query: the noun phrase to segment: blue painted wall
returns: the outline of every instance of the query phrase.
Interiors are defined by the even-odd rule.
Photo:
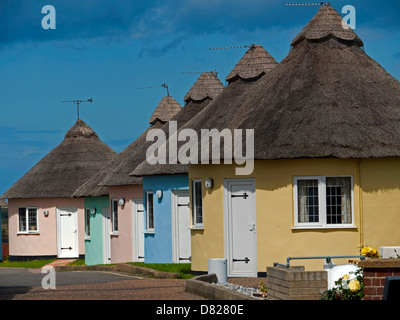
[[[147,211],[147,205],[145,195],[145,191],[153,191],[154,221],[154,233],[145,233],[145,263],[172,263],[172,234],[171,211],[171,190],[188,190],[189,188],[188,175],[183,175],[148,176],[143,177],[144,205],[145,214]],[[164,196],[160,199],[157,199],[155,194],[157,190],[162,190]]]

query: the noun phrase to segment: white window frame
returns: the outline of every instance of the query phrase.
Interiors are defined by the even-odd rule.
[[[21,234],[35,234],[39,233],[39,224],[38,207],[19,207],[18,210],[18,233]],[[33,209],[36,210],[36,230],[30,230],[29,221],[29,213],[28,215],[29,209]],[[20,228],[19,216],[20,214],[20,209],[25,209],[26,231],[21,231]]]
[[[111,234],[114,235],[118,235],[118,205],[118,199],[112,199],[111,202]],[[117,218],[117,228],[115,228],[115,214]],[[115,212],[114,208],[114,203],[116,203],[116,205],[117,211]]]
[[[90,208],[85,208],[85,240],[90,240]],[[89,219],[89,224],[88,222]]]
[[[155,231],[155,224],[154,205],[154,192],[152,191],[145,191],[145,199],[146,203],[145,212],[145,232],[148,233],[154,233]],[[152,211],[153,219],[153,226],[151,229],[149,226],[149,197],[151,194],[153,201],[153,213]]]
[[[203,187],[202,183],[202,179],[193,179],[192,182],[191,186],[192,204],[192,228],[195,229],[203,229],[204,227],[203,200],[201,206],[201,211],[202,223],[197,223],[196,214],[196,195],[195,184],[199,182],[200,182],[201,188],[201,198],[202,196]]]
[[[327,176],[297,176],[293,178],[293,188],[294,210],[294,229],[322,228],[355,228],[354,219],[354,191],[353,176],[349,175],[331,175]],[[326,196],[326,178],[340,178],[343,177],[350,177],[351,189],[351,223],[335,224],[327,224]],[[300,223],[298,215],[298,191],[297,187],[298,183],[298,180],[318,180],[318,211],[319,217],[318,222],[306,222]]]

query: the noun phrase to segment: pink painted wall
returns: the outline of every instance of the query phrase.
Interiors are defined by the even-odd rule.
[[[57,255],[57,224],[56,207],[76,207],[78,211],[78,217],[79,255],[85,254],[84,232],[84,202],[83,198],[40,198],[38,199],[9,199],[8,205],[9,219],[9,254],[13,256],[34,256]],[[24,234],[18,233],[19,228],[18,211],[20,207],[38,207],[38,234]],[[49,213],[48,216],[44,216],[43,211],[48,209]]]
[[[112,235],[111,238],[111,263],[132,262],[133,260],[133,219],[132,221],[133,214],[132,199],[143,199],[143,189],[141,184],[136,186],[114,186],[109,188],[109,194],[110,204],[113,199],[118,199],[125,198],[125,206],[118,206],[118,234]],[[112,211],[110,210],[110,215]]]

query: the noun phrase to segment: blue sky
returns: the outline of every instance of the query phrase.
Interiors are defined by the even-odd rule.
[[[93,98],[93,103],[81,104],[80,117],[95,130],[103,141],[119,153],[146,129],[152,112],[166,92],[164,88],[139,90],[139,88],[167,83],[172,96],[183,106],[183,98],[199,75],[182,72],[200,72],[216,70],[223,84],[226,76],[243,55],[247,49],[213,50],[208,48],[260,44],[279,62],[288,54],[291,41],[318,10],[317,6],[287,7],[283,3],[311,1],[223,0],[141,0],[0,0],[0,195],[4,192],[50,151],[62,141],[66,132],[77,120],[75,105],[60,101]],[[356,9],[356,32],[364,41],[365,51],[395,77],[400,80],[400,2],[396,0],[337,0],[330,3],[339,13],[344,5],[353,5]],[[41,11],[46,4],[56,8],[56,30],[44,30],[40,24],[44,15]]]

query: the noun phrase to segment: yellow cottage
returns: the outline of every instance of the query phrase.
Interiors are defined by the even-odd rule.
[[[400,246],[400,83],[364,52],[362,40],[351,30],[342,28],[342,18],[331,6],[322,6],[316,15],[292,42],[292,49],[284,60],[259,80],[257,84],[241,95],[232,95],[231,103],[218,104],[218,98],[210,104],[207,124],[201,121],[201,128],[196,126],[196,117],[191,122],[192,128],[198,132],[204,128],[254,130],[254,168],[249,175],[237,175],[235,163],[223,164],[224,144],[221,140],[221,164],[193,164],[189,166],[192,214],[192,271],[207,272],[209,258],[227,258],[229,277],[239,276],[254,277],[263,272],[276,261],[285,265],[287,257],[334,256],[357,256],[361,246]],[[291,265],[300,264],[312,269],[323,269],[323,260],[292,260]],[[348,258],[335,260],[336,264],[348,262]],[[235,105],[235,113],[229,112],[230,104]],[[225,120],[220,117],[221,112],[226,114]]]

